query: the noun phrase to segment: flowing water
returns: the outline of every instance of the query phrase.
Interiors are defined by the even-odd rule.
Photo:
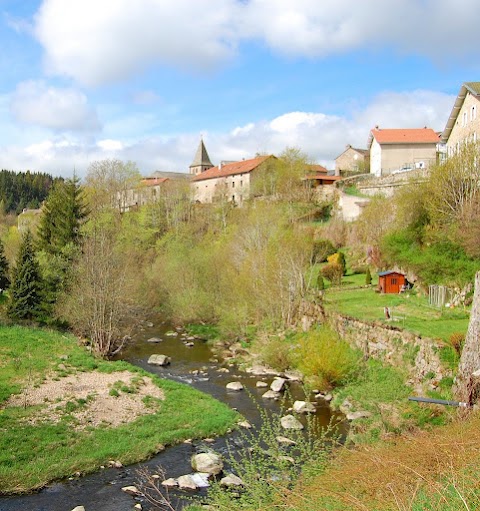
[[[133,338],[132,343],[121,353],[121,358],[152,373],[191,385],[200,390],[237,409],[251,424],[259,424],[260,416],[257,402],[265,409],[276,412],[280,410],[278,401],[264,400],[259,397],[268,389],[256,387],[256,381],[263,380],[270,384],[274,377],[254,377],[239,370],[234,366],[226,366],[222,361],[212,362],[214,355],[205,342],[196,339],[193,346],[187,346],[185,337],[180,334],[176,336],[165,335],[171,328],[167,325],[156,322],[154,317],[154,324],[146,323]],[[202,441],[189,444],[182,444],[168,448],[150,460],[120,469],[108,468],[91,475],[51,484],[39,492],[29,495],[10,497],[0,497],[0,511],[70,511],[76,506],[83,505],[86,511],[131,511],[136,502],[133,498],[121,491],[121,487],[134,484],[139,468],[146,467],[153,470],[161,465],[166,473],[166,477],[177,477],[181,475],[191,473],[190,459]],[[338,422],[342,416],[331,412],[327,402],[319,401],[317,405],[317,419],[320,424],[326,426],[332,421]],[[172,362],[170,366],[164,368],[147,365],[150,354],[161,353],[171,357]],[[219,437],[209,446],[219,453],[227,453],[227,437]],[[293,382],[289,386],[292,399],[305,399],[303,390],[300,384]],[[230,381],[241,381],[247,391],[229,391],[224,387]],[[162,339],[159,343],[146,342],[151,337]],[[228,367],[230,373],[218,372],[219,367]],[[149,506],[142,502],[144,511]]]

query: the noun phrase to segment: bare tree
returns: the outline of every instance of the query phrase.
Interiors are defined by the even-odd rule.
[[[454,389],[455,396],[460,401],[465,402],[470,405],[474,404],[480,396],[480,298],[480,270],[475,277],[475,289],[469,324],[464,346],[460,360],[458,372]]]

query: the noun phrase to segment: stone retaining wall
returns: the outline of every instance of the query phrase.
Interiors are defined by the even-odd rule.
[[[408,372],[410,379],[409,383],[417,387],[424,383],[428,374],[431,387],[435,388],[437,383],[445,376],[451,375],[442,365],[439,356],[440,341],[421,337],[393,326],[363,321],[335,313],[329,313],[328,318],[337,332],[351,344],[363,351],[366,357],[372,357],[401,368],[405,368]]]

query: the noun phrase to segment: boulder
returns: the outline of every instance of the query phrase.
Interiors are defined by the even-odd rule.
[[[274,392],[273,390],[269,390],[262,395],[262,398],[267,399],[277,399],[279,398],[281,394],[278,392]]]
[[[284,378],[280,378],[278,377],[274,379],[270,386],[270,389],[275,392],[280,392],[284,389],[286,381]]]
[[[255,376],[272,375],[278,375],[278,371],[275,370],[267,366],[256,364],[254,365],[246,368],[245,371],[250,374],[257,375]]]
[[[295,401],[293,404],[293,411],[297,413],[314,413],[316,412],[316,408],[312,403],[304,401]]]
[[[262,381],[257,381],[256,383],[256,387],[259,388],[263,388],[268,387],[268,384],[266,382]]]
[[[178,485],[179,489],[193,491],[198,489],[198,487],[194,480],[193,480],[191,475],[183,475],[178,478]]]
[[[76,507],[71,510],[73,511],[85,511],[85,510],[84,506],[76,506]]]
[[[193,456],[191,462],[192,467],[195,471],[200,472],[207,473],[211,475],[216,475],[220,473],[223,469],[223,462],[221,458],[218,454],[211,452],[206,453],[201,453]]]
[[[242,421],[238,423],[239,426],[245,429],[251,429],[252,427],[251,423],[248,421]]]
[[[154,354],[149,357],[147,363],[151,365],[162,366],[166,366],[170,364],[171,360],[168,356],[160,354]]]
[[[147,340],[148,343],[158,343],[162,342],[162,339],[161,339],[157,337],[152,337]]]
[[[244,485],[244,484],[241,478],[235,475],[235,474],[230,473],[223,477],[220,481],[220,485],[228,488],[235,487],[240,487]]]
[[[141,504],[139,503],[138,503],[134,506],[134,510],[135,509],[139,511],[143,511],[141,510],[143,509]]]
[[[354,412],[350,412],[346,414],[346,416],[347,420],[352,421],[357,420],[363,418],[367,418],[371,416],[371,413],[367,411],[358,411]]]
[[[333,395],[329,393],[327,394],[322,398],[327,402],[331,402],[333,399]]]
[[[178,486],[178,482],[176,479],[172,478],[168,478],[161,483],[164,487],[169,488],[176,487]]]
[[[226,387],[229,390],[240,391],[244,389],[244,387],[242,383],[238,381],[234,381],[227,384]]]
[[[288,370],[284,372],[285,379],[286,377],[288,380],[302,382],[304,378],[303,374],[300,371],[296,370]]]
[[[141,496],[142,494],[142,493],[137,487],[132,485],[133,486],[126,486],[121,488],[122,491],[128,494],[136,497],[137,496]]]
[[[286,415],[280,419],[280,421],[282,428],[286,429],[297,430],[303,430],[304,428],[303,424],[297,419],[292,415]]]
[[[196,484],[198,488],[202,488],[209,487],[210,485],[208,480],[210,475],[211,474],[205,473],[197,472],[193,474],[191,474],[192,481]]]

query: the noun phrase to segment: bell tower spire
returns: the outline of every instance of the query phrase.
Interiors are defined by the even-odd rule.
[[[203,141],[203,138],[201,138],[199,145],[192,163],[189,168],[192,175],[197,175],[213,167]]]

